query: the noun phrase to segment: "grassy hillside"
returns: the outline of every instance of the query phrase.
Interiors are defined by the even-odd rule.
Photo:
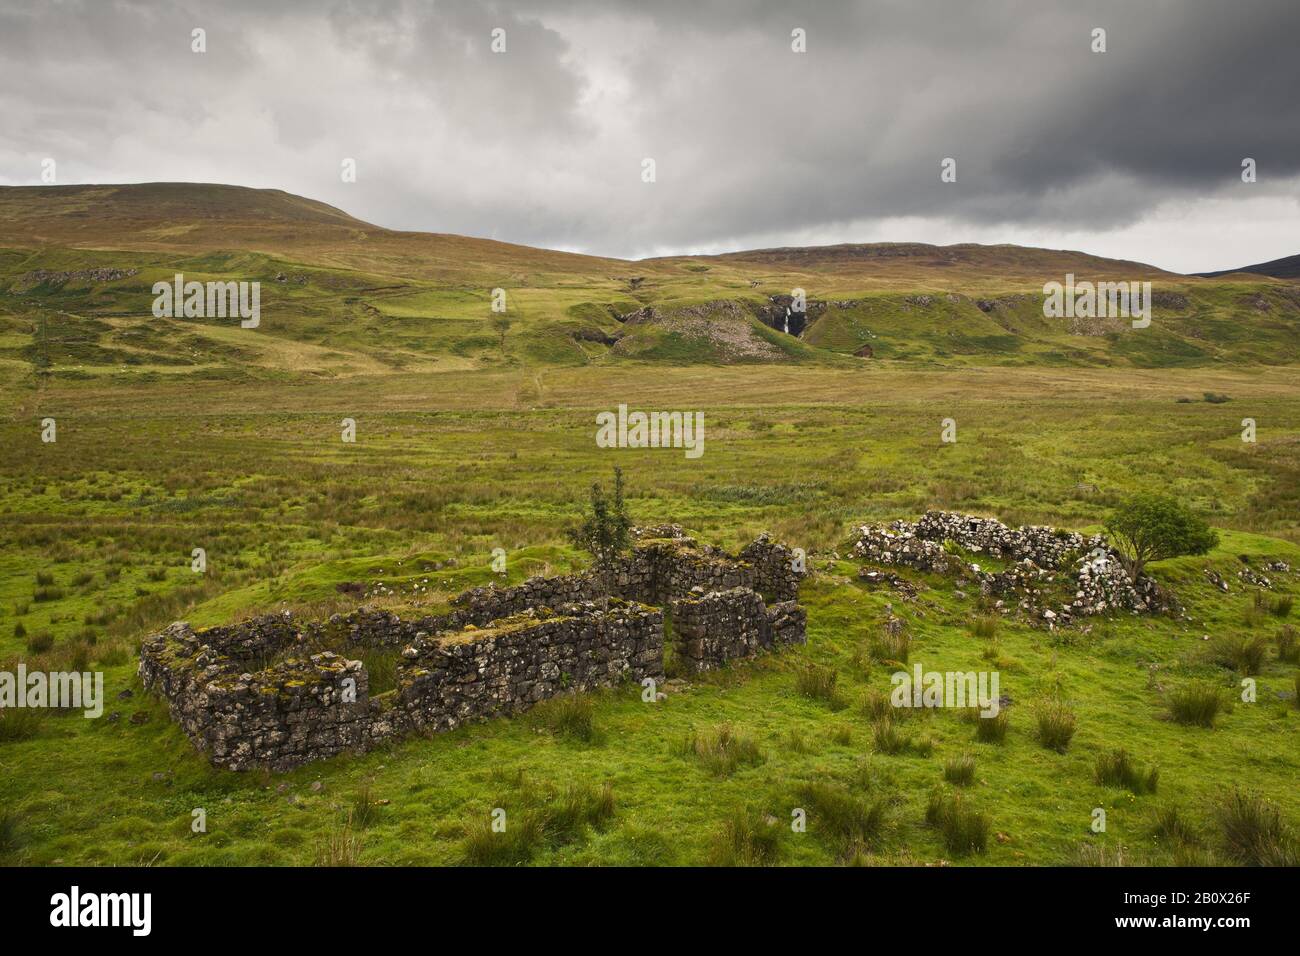
[[[830,367],[897,361],[923,365],[1013,365],[1154,367],[1293,363],[1300,359],[1300,289],[1285,281],[1237,275],[1221,280],[1175,276],[1147,266],[1074,253],[1003,246],[892,244],[772,250],[632,262],[560,253],[465,237],[395,232],[359,221],[332,207],[278,191],[188,184],[0,188],[0,380],[23,386],[48,378],[128,381],[334,378],[400,372],[627,364],[810,364]],[[1081,278],[1152,281],[1157,298],[1151,328],[1042,317],[1042,285],[1072,272]],[[229,319],[154,319],[151,287],[177,273],[196,281],[241,280],[262,282],[262,325],[247,331]],[[797,338],[760,321],[771,299],[798,287],[813,304],[808,327]],[[495,288],[505,289],[509,329],[494,327],[491,300]]]

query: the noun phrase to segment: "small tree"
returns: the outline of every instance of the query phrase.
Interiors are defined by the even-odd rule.
[[[624,484],[621,469],[615,466],[612,500],[607,498],[601,483],[592,483],[590,510],[579,527],[570,532],[570,537],[576,546],[581,547],[592,555],[596,570],[604,580],[606,596],[612,589],[614,568],[620,555],[628,551],[631,545],[631,521],[627,514],[624,499]]]
[[[1218,536],[1203,519],[1174,499],[1157,494],[1141,494],[1128,499],[1117,508],[1106,522],[1105,527],[1129,576],[1136,582],[1149,562],[1185,555],[1202,555],[1218,544]]]

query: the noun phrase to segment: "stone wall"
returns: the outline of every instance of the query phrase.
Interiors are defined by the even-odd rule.
[[[329,652],[286,658],[254,672],[245,672],[207,643],[210,632],[195,632],[184,623],[174,624],[144,644],[139,673],[146,689],[159,692],[168,702],[171,716],[214,764],[236,770],[259,766],[280,770],[349,750],[364,750],[398,733],[421,727],[445,731],[471,721],[517,712],[560,693],[609,687],[625,679],[663,678],[663,623],[661,610],[613,599],[607,609],[594,603],[570,606],[554,611],[521,613],[485,627],[420,636],[400,652],[396,691],[371,698],[367,671],[360,662]],[[245,622],[251,634],[267,620]]]
[[[780,646],[805,642],[806,611],[793,601],[766,606],[758,593],[751,589],[738,587],[725,591],[715,591],[672,601],[673,646],[685,669],[693,673],[720,667],[735,659],[748,658]]]
[[[360,663],[329,652],[281,661],[252,673],[242,672],[208,643],[210,632],[195,632],[185,623],[175,623],[145,643],[141,653],[140,674],[144,688],[158,692],[167,700],[171,716],[214,764],[236,770],[259,766],[280,770],[351,749],[366,749],[393,733],[393,725],[381,715],[382,708],[368,698],[368,675]],[[268,619],[247,623],[250,634]]]
[[[394,735],[417,729],[448,730],[468,721],[515,713],[558,694],[665,676],[663,606],[672,603],[682,658],[693,672],[804,640],[806,614],[791,598],[766,606],[763,595],[794,598],[802,572],[793,571],[793,552],[763,536],[737,558],[696,544],[673,525],[641,532],[637,546],[608,576],[591,573],[529,580],[518,586],[473,588],[453,599],[449,613],[406,620],[390,612],[365,607],[318,622],[297,623],[287,611],[199,632],[179,622],[143,643],[139,671],[144,686],[166,698],[173,718],[215,765],[237,770],[260,766],[280,770],[349,750],[365,750]],[[366,667],[345,655],[368,647],[397,654],[395,690],[372,697]]]
[[[404,650],[398,678],[398,707],[415,726],[447,731],[468,721],[519,712],[540,701],[571,691],[585,691],[611,686],[624,680],[663,679],[663,611],[644,605],[611,599],[608,609],[594,603],[568,605],[555,612],[528,611],[493,623],[489,628],[439,634],[420,639]]]
[[[1122,610],[1146,612],[1169,608],[1173,600],[1145,576],[1133,582],[1104,538],[1039,525],[1012,528],[994,519],[932,510],[915,522],[895,521],[886,526],[862,526],[857,529],[853,554],[882,565],[898,564],[975,580],[983,594],[1009,599],[1032,618],[1053,625],[1076,617]],[[952,551],[954,546],[973,555],[1015,561],[1009,568],[993,571]]]

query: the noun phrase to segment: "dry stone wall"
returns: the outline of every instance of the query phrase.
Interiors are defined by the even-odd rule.
[[[1145,576],[1133,582],[1102,535],[1089,536],[1046,526],[1026,526],[1012,528],[994,519],[932,510],[915,522],[895,521],[885,526],[865,525],[857,528],[853,554],[881,565],[901,564],[918,569],[974,579],[983,594],[994,596],[1000,609],[1008,601],[1032,618],[1054,626],[1076,617],[1126,610],[1138,613],[1167,609],[1173,600]],[[991,570],[961,556],[957,549],[974,555],[1015,562],[1003,570]]]
[[[454,598],[448,614],[405,620],[390,612],[365,607],[318,622],[297,622],[286,612],[198,632],[178,622],[143,643],[139,671],[144,686],[166,698],[172,717],[214,764],[236,770],[260,767],[281,770],[350,750],[365,750],[395,735],[419,729],[447,730],[475,720],[516,713],[559,694],[611,686],[623,680],[664,679],[664,605],[672,605],[680,656],[692,672],[805,640],[806,615],[795,601],[800,576],[790,550],[762,536],[735,558],[715,548],[699,547],[675,526],[641,530],[637,547],[610,572],[533,579],[511,588],[475,588]],[[367,668],[347,655],[367,648],[396,654],[395,690],[372,696]]]
[[[488,629],[446,633],[422,638],[403,650],[398,680],[398,706],[413,726],[446,731],[466,722],[521,711],[538,702],[571,691],[586,691],[614,685],[624,680],[663,679],[663,611],[644,605],[612,599],[607,609],[594,603],[568,605],[554,613],[529,611],[496,622]]]
[[[752,657],[778,647],[805,641],[806,610],[792,601],[766,606],[758,593],[749,588],[738,588],[712,592],[673,601],[671,606],[675,649],[686,670],[693,673],[720,667],[733,660]]]

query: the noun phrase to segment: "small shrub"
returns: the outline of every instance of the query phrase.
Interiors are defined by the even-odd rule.
[[[838,672],[833,668],[810,664],[796,669],[796,690],[802,695],[811,699],[822,700],[833,710],[842,710],[847,704],[837,687]]]
[[[1155,792],[1158,784],[1159,772],[1157,768],[1145,770],[1135,763],[1127,751],[1122,748],[1117,748],[1098,757],[1094,773],[1096,782],[1106,786],[1123,786],[1138,795]]]
[[[988,817],[985,813],[965,807],[959,794],[948,795],[937,789],[930,797],[925,816],[926,823],[940,832],[946,847],[950,853],[960,856],[985,850],[991,825]]]
[[[49,631],[41,631],[32,634],[27,638],[26,645],[27,651],[32,654],[41,654],[49,652],[54,647],[54,637]]]
[[[1212,642],[1210,650],[1211,659],[1218,664],[1248,676],[1259,674],[1267,658],[1267,643],[1263,635],[1257,635],[1239,636],[1223,635]]]
[[[1300,865],[1295,845],[1283,822],[1278,808],[1259,793],[1235,787],[1220,797],[1214,809],[1225,854],[1236,862],[1248,865]]]
[[[999,616],[986,614],[975,617],[971,622],[969,626],[970,633],[975,637],[991,641],[997,634],[1000,622]]]
[[[1272,615],[1279,618],[1285,618],[1290,615],[1293,605],[1293,598],[1288,595],[1276,597],[1270,604],[1269,610]]]
[[[35,575],[35,583],[37,587],[49,587],[54,585],[54,577],[52,573],[48,572],[37,572]]]
[[[1202,681],[1190,681],[1169,691],[1167,702],[1172,719],[1181,724],[1212,728],[1223,704],[1219,689],[1215,685]]]
[[[765,757],[755,741],[747,735],[739,732],[728,722],[701,733],[692,732],[686,739],[681,748],[683,754],[697,760],[716,777],[730,776],[741,765],[756,765],[764,762]]]
[[[1046,748],[1061,753],[1065,753],[1076,730],[1077,719],[1075,713],[1066,705],[1058,701],[1048,701],[1039,705],[1036,714],[1038,736],[1041,744]]]
[[[33,593],[33,601],[38,603],[59,600],[63,598],[64,594],[63,590],[57,587],[37,587]]]
[[[975,756],[968,754],[962,754],[950,758],[945,762],[943,771],[944,779],[950,783],[959,786],[969,786],[974,780],[976,764]]]
[[[711,865],[728,867],[773,865],[778,861],[781,847],[780,840],[782,829],[779,821],[765,814],[757,814],[737,808],[722,823],[719,834],[715,835],[707,860]]]
[[[27,633],[26,629],[22,621],[17,621],[14,626],[13,634],[15,638],[20,640],[26,637]]]
[[[557,736],[588,742],[596,741],[599,735],[594,722],[594,703],[586,695],[567,694],[538,703],[531,713],[535,722]]]

